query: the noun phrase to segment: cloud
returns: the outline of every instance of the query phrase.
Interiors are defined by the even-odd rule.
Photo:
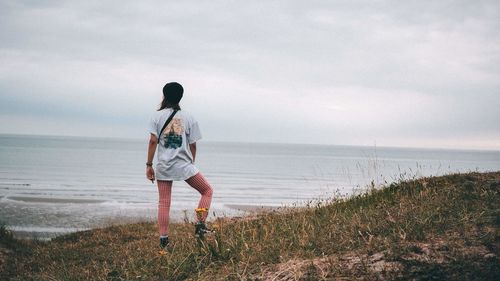
[[[38,120],[57,123],[50,132],[56,134],[74,134],[69,125],[75,122],[88,129],[80,130],[85,135],[97,134],[111,128],[122,128],[123,136],[142,137],[147,119],[161,99],[161,88],[166,81],[179,81],[187,88],[183,108],[193,112],[203,126],[206,139],[219,140],[324,143],[331,144],[372,144],[406,146],[432,146],[432,140],[440,146],[481,147],[481,137],[485,148],[500,149],[500,129],[497,124],[500,119],[500,39],[496,34],[500,27],[500,5],[495,1],[435,1],[431,3],[390,1],[337,1],[333,3],[321,1],[260,1],[256,2],[230,1],[140,1],[103,2],[99,1],[3,1],[0,7],[0,109],[14,124],[18,119],[22,126],[1,127],[0,132],[31,132],[42,124]]]

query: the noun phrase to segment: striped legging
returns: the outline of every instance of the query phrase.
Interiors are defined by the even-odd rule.
[[[171,197],[172,181],[167,181],[157,180],[159,193],[158,214],[159,231],[161,236],[168,235],[169,227],[169,216],[171,201]],[[200,200],[198,204],[198,208],[204,208],[209,209],[211,202],[213,190],[209,183],[201,173],[199,173],[194,176],[186,180],[185,180],[189,185],[195,189],[202,195]],[[204,221],[208,215],[208,211],[202,213],[198,218],[199,220]]]

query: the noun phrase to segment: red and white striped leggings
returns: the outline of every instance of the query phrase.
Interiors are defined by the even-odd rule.
[[[168,235],[169,227],[169,216],[171,201],[171,197],[172,181],[167,181],[157,180],[159,193],[158,214],[159,231],[161,236]],[[209,209],[211,203],[213,190],[209,183],[201,173],[199,173],[194,176],[186,180],[185,180],[188,184],[199,192],[202,196],[198,204],[198,208],[204,208]],[[198,217],[199,220],[204,221],[208,215],[208,212],[203,212],[201,216]]]

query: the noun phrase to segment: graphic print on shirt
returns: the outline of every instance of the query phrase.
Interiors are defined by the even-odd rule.
[[[178,118],[173,118],[164,131],[162,136],[164,137],[164,144],[165,148],[170,149],[176,149],[182,146],[182,136],[184,132],[184,127],[182,121],[182,119]]]

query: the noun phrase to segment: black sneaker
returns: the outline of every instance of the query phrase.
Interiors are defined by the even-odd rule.
[[[195,224],[195,237],[203,239],[205,234],[214,232],[210,229],[208,229],[205,223],[201,221],[200,221]]]
[[[160,252],[159,250],[160,255],[164,255],[167,254],[168,251],[167,248],[169,244],[169,240],[167,235],[166,237],[160,237]]]

